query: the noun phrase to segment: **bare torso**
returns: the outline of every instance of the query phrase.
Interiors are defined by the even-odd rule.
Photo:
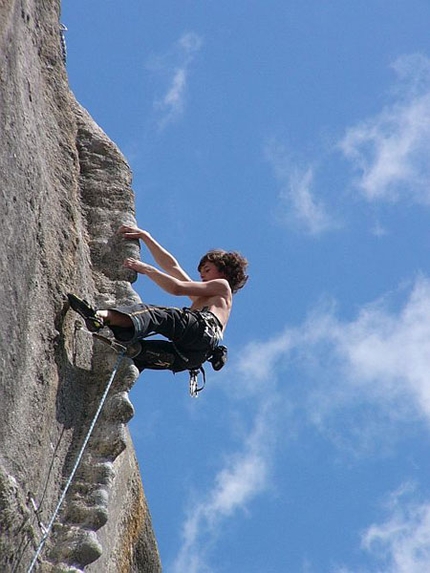
[[[232,305],[232,295],[230,287],[222,272],[211,262],[206,262],[199,271],[201,276],[202,281],[198,282],[192,281],[188,275],[179,267],[175,265],[162,265],[166,272],[165,274],[152,266],[132,258],[128,258],[123,265],[145,275],[146,275],[162,288],[172,294],[189,296],[192,301],[191,310],[201,310],[206,309],[213,313],[219,320],[224,330],[228,321]],[[207,283],[203,290],[213,293],[205,296],[202,293],[202,283]]]
[[[193,303],[191,307],[192,310],[201,310],[206,309],[213,313],[220,321],[222,325],[224,331],[228,321],[231,310],[231,298],[228,300],[222,296],[216,295],[218,296],[204,297],[197,297],[193,299]]]

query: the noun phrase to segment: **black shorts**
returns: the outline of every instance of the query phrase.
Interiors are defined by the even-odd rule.
[[[141,303],[131,306],[111,309],[128,316],[134,325],[129,328],[109,326],[117,340],[132,343],[139,341],[143,350],[133,360],[140,371],[146,368],[153,369],[169,369],[175,372],[196,368],[202,365],[212,353],[222,338],[222,325],[214,314],[208,311],[197,311],[187,308],[161,307]],[[145,340],[151,334],[159,334],[169,340]]]

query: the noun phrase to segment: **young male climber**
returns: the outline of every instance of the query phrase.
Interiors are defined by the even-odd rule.
[[[97,332],[107,326],[118,341],[131,345],[133,349],[132,357],[138,369],[168,369],[176,372],[198,368],[213,355],[221,340],[232,308],[232,295],[244,286],[247,280],[247,260],[239,253],[220,250],[211,250],[203,256],[198,265],[201,281],[193,281],[179,264],[177,260],[146,231],[134,226],[122,225],[118,231],[125,240],[142,240],[161,270],[151,265],[132,258],[125,259],[124,266],[146,276],[169,294],[177,296],[188,296],[192,302],[191,306],[183,308],[154,306],[144,303],[106,309],[95,310],[85,301],[72,294],[67,295],[71,308],[81,315],[90,331]],[[153,333],[164,336],[163,340],[145,339]]]

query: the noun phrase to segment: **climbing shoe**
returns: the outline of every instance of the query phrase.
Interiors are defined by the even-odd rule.
[[[76,312],[84,319],[87,329],[91,332],[96,332],[102,329],[104,325],[102,318],[101,318],[96,315],[96,310],[91,307],[87,301],[80,298],[73,294],[69,293],[67,296],[69,301],[70,307]]]

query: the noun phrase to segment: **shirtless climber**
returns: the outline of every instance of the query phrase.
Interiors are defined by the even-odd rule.
[[[191,307],[187,308],[164,307],[142,304],[99,310],[95,310],[85,301],[72,294],[68,295],[70,306],[84,318],[87,328],[94,333],[106,326],[109,327],[118,341],[137,347],[132,356],[133,360],[140,371],[144,369],[169,369],[176,372],[198,368],[214,354],[221,340],[230,315],[232,304],[232,295],[244,286],[248,278],[246,274],[247,262],[243,256],[236,252],[213,250],[205,254],[197,267],[202,281],[193,281],[181,267],[176,259],[167,251],[146,231],[133,226],[122,225],[118,232],[127,240],[142,240],[149,250],[155,261],[162,270],[133,258],[125,259],[124,266],[146,276],[168,293],[177,296],[188,296],[192,302]],[[146,340],[147,336],[155,333],[163,336],[169,340]]]

